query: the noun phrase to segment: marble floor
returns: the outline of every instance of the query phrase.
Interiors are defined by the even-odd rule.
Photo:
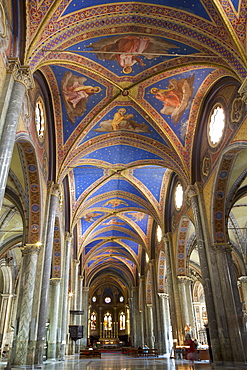
[[[247,370],[247,365],[215,365],[211,364],[207,361],[198,361],[194,363],[194,369],[191,362],[186,360],[175,360],[165,356],[160,356],[157,358],[134,358],[126,355],[107,353],[103,353],[101,358],[89,359],[81,359],[77,356],[68,356],[65,361],[59,362],[45,362],[43,366],[37,367],[46,370],[133,370],[131,369],[138,370],[210,370],[214,369],[221,370],[239,370],[243,369]],[[6,365],[6,362],[0,362],[0,369],[4,369]],[[18,367],[13,368],[18,370]]]

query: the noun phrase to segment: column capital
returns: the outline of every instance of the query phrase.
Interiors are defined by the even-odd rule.
[[[243,82],[238,91],[238,92],[240,95],[244,103],[247,104],[247,77],[246,77]]]
[[[247,283],[247,276],[242,276],[237,279],[242,283]]]
[[[163,292],[161,293],[157,292],[159,293],[157,293],[160,298],[165,299],[165,298],[168,299],[169,298],[169,294]]]
[[[22,252],[22,255],[25,255],[33,253],[39,253],[42,244],[41,243],[37,243],[35,244],[26,244],[21,247],[20,248]]]
[[[61,283],[61,278],[51,278],[50,281],[50,285],[57,285]]]
[[[51,195],[53,195],[59,198],[60,198],[61,194],[61,192],[60,185],[56,183],[54,184],[52,184],[51,189]]]
[[[20,83],[24,84],[27,89],[32,89],[34,86],[34,82],[33,77],[30,70],[30,67],[26,65],[23,66],[22,67],[18,58],[9,58],[7,64],[8,73],[12,74],[15,81],[22,82]]]
[[[79,281],[83,281],[84,280],[84,276],[83,275],[79,275],[78,277]]]
[[[178,275],[177,278],[178,278],[178,282],[181,283],[185,283],[192,282],[193,280],[192,278],[184,275]]]
[[[172,237],[172,233],[170,232],[168,232],[164,234],[163,239],[164,242],[170,242]]]
[[[73,263],[75,267],[79,265],[80,264],[80,260],[76,259],[75,260],[74,258]]]
[[[226,243],[214,243],[212,246],[212,247],[216,252],[221,253],[231,253],[233,249],[234,248],[230,245],[232,244]]]
[[[73,236],[71,233],[67,232],[66,231],[64,235],[65,241],[70,242],[72,240]]]

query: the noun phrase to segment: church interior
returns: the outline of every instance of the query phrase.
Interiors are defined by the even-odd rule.
[[[7,369],[44,364],[46,360],[60,361],[87,348],[119,350],[146,347],[156,350],[159,355],[177,356],[177,349],[183,347],[186,334],[197,340],[201,355],[215,364],[246,364],[247,358],[247,50],[247,0],[118,0],[111,2],[104,0],[0,0],[0,357],[6,359]]]

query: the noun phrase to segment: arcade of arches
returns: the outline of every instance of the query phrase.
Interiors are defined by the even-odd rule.
[[[118,0],[112,2],[83,0],[0,0],[0,269],[0,342],[1,356],[8,349],[8,368],[44,363],[44,359],[62,360],[79,349],[72,337],[78,337],[77,344],[84,348],[90,345],[107,346],[147,346],[158,349],[159,354],[170,354],[174,342],[182,346],[187,330],[202,344],[211,346],[213,363],[245,363],[247,354],[247,91],[247,4],[246,0],[137,0],[133,2]]]

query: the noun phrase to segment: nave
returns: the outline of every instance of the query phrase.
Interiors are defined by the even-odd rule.
[[[167,356],[160,356],[157,358],[133,358],[122,354],[104,353],[100,359],[81,359],[77,356],[66,356],[65,361],[45,361],[42,367],[45,370],[118,370],[191,370],[193,369],[191,361],[185,360],[179,360],[171,359]],[[221,370],[237,370],[246,369],[246,365],[214,365],[207,361],[197,361],[194,365],[194,370],[210,370],[214,369]],[[0,370],[4,369],[7,363],[0,362]],[[40,368],[37,364],[36,368]],[[17,367],[14,369],[21,368],[22,367]]]

